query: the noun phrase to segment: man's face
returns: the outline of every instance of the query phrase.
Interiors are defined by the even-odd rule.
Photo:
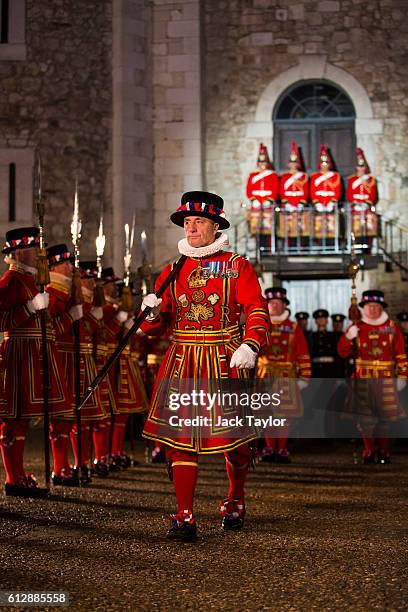
[[[327,173],[329,169],[328,164],[327,162],[322,162],[320,165],[320,171],[323,173]]]
[[[326,317],[320,317],[316,318],[316,324],[318,329],[322,331],[325,330],[326,330],[328,323],[328,318]]]
[[[365,304],[363,308],[364,315],[368,318],[367,319],[373,320],[378,319],[381,315],[383,311],[383,308],[381,304],[374,302],[370,302],[372,303]]]
[[[361,177],[362,176],[365,174],[365,167],[363,166],[357,166],[356,168],[357,176]]]
[[[338,332],[342,332],[343,330],[344,325],[343,321],[333,321],[333,331]]]
[[[303,330],[307,330],[308,320],[306,319],[299,319],[298,322],[299,327]]]
[[[73,264],[69,261],[65,261],[51,267],[51,270],[66,277],[71,277],[73,272]]]
[[[187,241],[190,246],[197,248],[206,246],[214,242],[219,225],[211,220],[204,217],[189,216],[184,219],[184,230]]]
[[[15,260],[29,267],[36,268],[37,264],[39,251],[38,247],[30,247],[32,248],[17,249],[14,254]]]
[[[117,287],[114,282],[109,282],[105,284],[104,285],[104,293],[106,297],[115,298],[117,297]]]
[[[295,173],[297,170],[297,163],[295,162],[289,162],[288,166],[291,173]]]
[[[401,320],[400,325],[403,331],[408,333],[408,321],[402,321]]]
[[[279,316],[283,313],[285,309],[285,305],[283,301],[279,299],[273,299],[268,301],[268,311],[271,318],[278,316]]]
[[[265,171],[265,170],[269,169],[269,163],[266,161],[259,161],[257,165],[259,170],[261,171]]]

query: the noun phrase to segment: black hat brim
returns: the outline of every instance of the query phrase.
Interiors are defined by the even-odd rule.
[[[367,300],[363,302],[361,302],[358,304],[360,308],[362,308],[367,304],[371,303],[375,303],[380,305],[384,308],[386,308],[388,307],[388,303],[386,302],[380,302],[376,300]]]
[[[173,223],[180,227],[184,227],[184,218],[194,216],[199,217],[203,217],[207,218],[212,221],[219,224],[219,229],[227,229],[230,227],[230,223],[224,218],[217,215],[212,214],[199,211],[189,211],[181,211],[175,212],[171,214],[170,219]]]

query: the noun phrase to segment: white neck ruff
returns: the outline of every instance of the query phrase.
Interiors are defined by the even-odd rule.
[[[50,277],[51,283],[54,283],[62,285],[67,289],[71,289],[72,285],[72,277],[61,274],[54,271],[50,271]]]
[[[27,265],[23,263],[18,261],[14,258],[8,255],[6,255],[4,259],[5,263],[9,265],[11,269],[23,271],[32,275],[35,276],[37,272],[37,269],[33,267]]]
[[[179,241],[178,245],[178,249],[181,254],[190,257],[198,258],[207,257],[213,255],[221,250],[230,243],[229,242],[227,234],[220,233],[213,243],[206,246],[200,247],[196,247],[190,246],[186,238]]]
[[[118,307],[118,301],[116,299],[109,296],[105,295],[105,299],[106,303],[112,304],[113,305],[117,307]]]
[[[375,326],[381,325],[385,323],[389,318],[387,312],[383,311],[381,315],[376,319],[368,319],[362,312],[362,317],[361,319],[364,323]]]
[[[86,287],[82,286],[81,288],[83,296],[89,297],[93,297],[94,293],[93,290],[91,290]]]
[[[289,315],[289,312],[286,308],[283,313],[281,315],[277,316],[271,317],[271,320],[272,324],[282,322],[288,319]]]

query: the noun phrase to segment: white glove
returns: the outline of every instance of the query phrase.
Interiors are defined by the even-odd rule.
[[[49,294],[46,292],[42,293],[37,293],[35,297],[31,300],[27,302],[27,306],[29,310],[33,313],[40,310],[47,309],[49,304]]]
[[[396,382],[397,390],[399,392],[400,392],[406,387],[406,383],[407,383],[406,379],[398,378]]]
[[[121,324],[125,322],[128,318],[128,314],[126,311],[120,310],[119,310],[116,315],[116,320]]]
[[[309,383],[309,381],[305,379],[298,379],[297,382],[298,387],[300,391],[301,391],[307,388]]]
[[[159,316],[162,300],[163,299],[157,297],[154,293],[146,295],[143,300],[141,306],[142,312],[147,307],[152,308],[151,313],[145,318],[149,321],[153,321]]]
[[[95,306],[91,308],[91,315],[97,320],[101,320],[103,317],[103,308],[99,306]]]
[[[128,330],[133,326],[134,322],[134,321],[133,317],[131,317],[125,322],[124,327],[127,331]]]
[[[69,314],[74,321],[76,321],[82,318],[83,318],[83,308],[82,304],[78,304],[71,307],[69,311]]]
[[[243,343],[233,354],[231,359],[230,366],[232,368],[234,367],[240,369],[246,368],[249,369],[254,368],[256,363],[257,355],[247,344]]]
[[[352,340],[356,338],[357,337],[359,333],[359,329],[357,325],[353,325],[347,330],[346,334],[346,338],[349,340]]]

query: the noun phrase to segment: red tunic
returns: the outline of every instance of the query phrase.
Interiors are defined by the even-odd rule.
[[[69,313],[72,303],[70,290],[67,285],[62,283],[51,272],[51,283],[47,287],[47,291],[50,295],[49,309],[53,316],[56,333],[56,343],[63,362],[66,381],[73,394],[73,409],[76,401],[75,394],[76,385],[75,380],[75,354],[74,343],[73,320]],[[85,391],[87,386],[91,383],[97,372],[93,355],[93,334],[98,330],[98,323],[90,313],[91,304],[83,304],[85,318],[79,321],[80,345],[80,364],[81,396]],[[106,404],[106,397],[107,391],[106,384],[103,380],[93,395],[81,409],[81,419],[86,420],[99,419],[109,414],[109,408]]]
[[[13,264],[0,280],[0,329],[5,335],[0,347],[0,418],[29,418],[43,415],[42,343],[41,338],[41,322],[39,313],[32,314],[25,304],[39,292],[33,276]],[[49,373],[49,416],[72,417],[72,396],[66,385],[63,365],[55,344],[55,333],[50,319],[47,324],[47,346]]]
[[[173,413],[169,405],[170,394],[204,390],[217,392],[233,380],[248,380],[248,371],[228,367],[233,353],[243,341],[256,352],[265,345],[269,319],[259,283],[251,264],[239,255],[229,252],[219,252],[214,255],[197,259],[188,257],[177,278],[164,293],[160,321],[151,323],[145,322],[142,328],[148,335],[172,330],[173,339],[160,367],[144,432],[145,437],[162,442],[176,448],[205,453],[215,453],[234,448],[256,437],[254,429],[244,423],[242,427],[225,426],[217,428],[218,418],[225,416],[223,404],[216,401],[210,412],[206,407],[190,404]],[[181,417],[208,416],[212,423],[202,423],[190,430],[182,425],[169,426],[169,415]],[[241,310],[246,314],[246,331],[242,339],[238,327]],[[167,265],[156,282],[156,291],[170,272],[173,265]],[[238,414],[231,409],[230,414]]]
[[[118,367],[112,367],[109,374],[112,391],[114,395],[115,403],[113,410],[115,414],[128,414],[132,413],[145,412],[148,407],[148,403],[139,369],[134,363],[131,357],[131,347],[128,345],[121,354],[118,363]],[[117,321],[116,316],[119,309],[114,305],[109,303],[104,306],[104,325],[107,333],[106,338],[107,342],[108,356],[114,351],[123,334],[122,325]]]
[[[307,203],[309,194],[308,177],[306,173],[299,171],[293,173],[288,172],[281,175],[280,182],[280,198],[282,203],[285,204],[288,210],[294,211],[298,208],[300,204],[304,205]]]
[[[375,325],[362,321],[358,321],[359,334],[356,339],[357,349],[357,357],[355,363],[355,377],[362,381],[355,389],[355,397],[353,397],[354,409],[360,420],[371,420],[375,418],[382,420],[391,420],[403,418],[405,414],[399,402],[394,377],[407,378],[408,374],[408,363],[405,351],[404,338],[398,326],[391,319],[386,319],[382,324]],[[351,355],[353,344],[344,333],[338,342],[338,354],[345,359]]]
[[[331,202],[339,202],[341,195],[341,185],[339,172],[329,171],[325,173],[319,172],[312,175],[310,182],[310,191],[311,199],[314,204],[320,204],[327,209]]]
[[[375,205],[378,200],[378,196],[376,182],[375,178],[371,174],[366,174],[361,177],[357,176],[357,175],[349,177],[347,187],[347,200],[352,204],[359,206],[358,211],[362,204],[369,205]]]
[[[311,362],[307,343],[304,334],[298,324],[287,319],[280,322],[271,322],[268,344],[259,355],[257,367],[257,377],[261,379],[268,378],[272,379],[270,385],[272,393],[279,392],[281,396],[281,403],[273,412],[279,416],[301,416],[303,412],[301,396],[295,379],[300,378],[307,379],[311,378]]]
[[[249,226],[249,230],[252,235],[257,233],[270,234],[272,229],[272,204],[278,199],[279,193],[279,177],[273,170],[269,169],[261,171],[259,170],[251,173],[248,178],[246,191],[247,197],[251,202],[251,207],[247,217]]]

